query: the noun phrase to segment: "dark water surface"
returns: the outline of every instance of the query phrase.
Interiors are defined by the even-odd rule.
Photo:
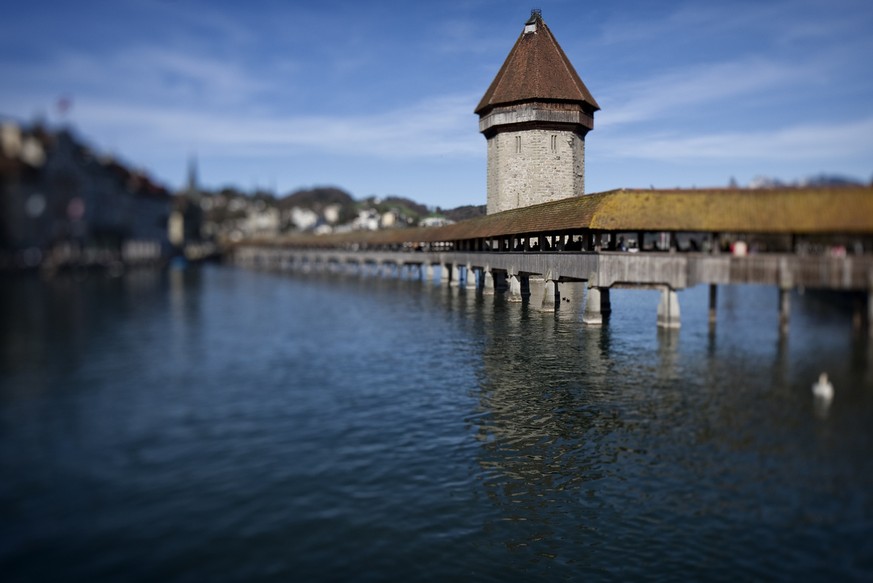
[[[718,329],[709,333],[705,287],[681,292],[683,328],[670,334],[655,329],[655,292],[612,291],[613,317],[604,329],[582,327],[580,313],[565,301],[558,315],[418,282],[345,276],[288,276],[218,267],[83,280],[5,279],[0,284],[0,576],[3,581],[161,581],[484,580],[869,580],[873,575],[873,353],[866,339],[852,335],[849,314],[808,295],[794,297],[792,327],[786,341],[777,335],[776,290],[752,287],[720,289]],[[823,369],[833,378],[837,396],[827,411],[815,404],[809,387]]]

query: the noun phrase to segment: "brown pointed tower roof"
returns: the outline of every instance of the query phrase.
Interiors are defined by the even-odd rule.
[[[544,22],[539,11],[534,11],[504,63],[476,108],[475,113],[482,115],[495,106],[531,101],[584,102],[592,111],[600,108]]]

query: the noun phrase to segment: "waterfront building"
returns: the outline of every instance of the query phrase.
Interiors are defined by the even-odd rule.
[[[68,129],[52,130],[40,124],[27,127],[14,122],[5,122],[0,133],[0,244],[3,253],[4,264],[53,267],[68,264],[105,265],[122,260],[129,262],[155,261],[162,257],[167,247],[166,223],[170,208],[170,195],[164,188],[154,183],[143,173],[129,169],[111,156],[98,154],[84,144]]]
[[[600,108],[543,20],[540,11],[534,10],[501,68],[475,109],[480,118],[479,128],[487,140],[487,210],[489,214],[584,194],[585,136],[593,127],[593,114]]]

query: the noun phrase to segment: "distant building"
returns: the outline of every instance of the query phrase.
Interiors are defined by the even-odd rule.
[[[290,222],[296,230],[307,231],[315,228],[319,222],[319,214],[311,209],[295,206],[287,212]]]
[[[69,130],[51,131],[38,124],[28,129],[12,122],[5,122],[0,131],[0,246],[6,259],[19,264],[22,257],[26,266],[57,266],[65,264],[109,264],[123,260],[130,262],[154,261],[161,258],[167,250],[166,222],[170,211],[171,198],[166,189],[154,183],[143,173],[130,170],[109,156],[98,156],[74,137]]]
[[[280,212],[275,206],[269,206],[262,201],[257,201],[250,205],[247,214],[244,229],[247,236],[274,236],[279,233],[280,225]]]
[[[500,70],[482,98],[475,111],[480,117],[480,131],[486,136],[488,152],[487,189],[487,214],[584,194],[585,136],[593,127],[594,112],[600,109],[543,20],[540,11],[534,10]]]
[[[455,222],[444,217],[438,216],[432,216],[424,218],[419,221],[419,226],[424,227],[437,227],[449,225]]]
[[[381,216],[376,209],[371,208],[359,210],[358,215],[352,222],[352,230],[365,230],[374,231],[379,229]]]
[[[329,225],[333,225],[337,224],[340,220],[342,210],[342,206],[339,204],[328,204],[324,209],[324,219]]]
[[[392,228],[396,226],[398,217],[396,213],[392,211],[383,212],[380,218],[380,228]]]

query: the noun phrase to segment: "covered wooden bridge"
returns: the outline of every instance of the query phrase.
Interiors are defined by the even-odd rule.
[[[544,285],[543,309],[555,309],[561,282],[588,282],[584,322],[598,325],[609,308],[609,289],[616,287],[657,288],[663,291],[657,322],[664,327],[679,327],[679,309],[676,291],[699,284],[709,284],[713,318],[718,284],[767,284],[780,289],[780,319],[784,329],[788,324],[790,290],[798,287],[866,293],[866,305],[858,308],[857,320],[873,320],[873,304],[868,297],[873,286],[873,188],[851,188],[816,188],[693,190],[620,190],[581,196],[498,213],[441,227],[400,229],[315,236],[298,234],[239,242],[232,250],[234,261],[243,265],[274,269],[413,268],[423,277],[434,277],[433,266],[441,266],[440,281],[451,286],[461,285],[488,293],[508,291],[510,301],[522,301],[531,285]]]

